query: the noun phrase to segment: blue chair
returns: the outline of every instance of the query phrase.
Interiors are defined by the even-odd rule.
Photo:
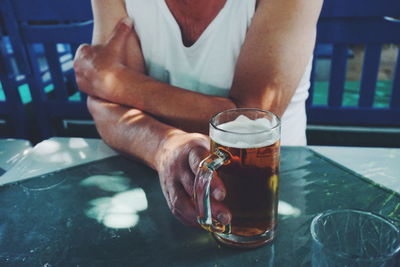
[[[400,50],[398,54],[393,76],[390,101],[386,107],[374,107],[374,99],[377,88],[377,79],[379,70],[382,47],[386,44],[396,44],[399,51],[400,40],[400,0],[325,0],[317,31],[317,45],[332,45],[327,105],[319,105],[314,103],[313,98],[315,94],[315,68],[312,75],[312,85],[307,105],[308,124],[315,125],[356,126],[369,127],[395,127],[400,128]],[[345,91],[347,64],[349,57],[348,49],[352,45],[364,45],[365,51],[359,89],[358,104],[351,106],[343,106],[343,100]],[[314,66],[318,60],[318,53],[316,49]]]
[[[9,44],[7,34],[5,31],[3,22],[1,18],[3,18],[1,11],[0,14],[0,116],[4,121],[4,130],[1,131],[0,137],[27,138],[27,125],[28,123],[25,110],[26,107],[23,104],[18,89],[24,82],[24,76],[19,73],[15,62],[16,58],[13,56],[13,52]]]
[[[90,120],[91,118],[86,106],[86,96],[78,91],[72,66],[73,57],[78,46],[82,43],[90,43],[93,24],[90,0],[73,1],[53,0],[34,0],[30,1],[20,0],[0,0],[2,9],[6,15],[5,26],[10,35],[12,45],[16,53],[24,60],[25,64],[27,79],[32,95],[32,99],[36,114],[39,138],[43,139],[54,135],[58,135],[57,130],[63,127],[63,121],[70,119],[75,120]]]

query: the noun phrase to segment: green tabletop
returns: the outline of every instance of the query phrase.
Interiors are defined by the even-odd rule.
[[[258,249],[244,250],[226,248],[217,243],[210,234],[200,229],[185,227],[171,215],[161,191],[156,173],[142,164],[130,161],[122,156],[118,156],[55,172],[25,181],[0,187],[0,266],[311,266],[311,244],[309,228],[311,220],[316,214],[328,209],[352,208],[375,212],[400,223],[400,196],[348,171],[339,165],[335,164],[305,147],[283,147],[281,162],[280,197],[280,212],[277,238],[273,242]]]

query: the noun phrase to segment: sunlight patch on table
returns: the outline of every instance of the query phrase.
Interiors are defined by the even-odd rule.
[[[20,154],[16,157],[15,164],[11,164],[14,160],[7,162],[7,166],[12,166],[12,168],[4,168],[2,165],[1,168],[7,171],[1,176],[0,185],[28,179],[59,171],[67,168],[101,160],[118,155],[118,154],[101,141],[96,139],[70,138],[65,138],[55,137],[41,142],[34,147],[25,150],[22,156]]]
[[[74,138],[69,140],[69,147],[73,149],[80,149],[89,147],[88,143],[82,138]]]
[[[136,214],[107,214],[104,219],[103,222],[104,225],[110,228],[118,229],[131,228],[137,225],[139,221],[139,216]]]
[[[301,210],[284,201],[280,200],[278,206],[278,214],[284,216],[297,217],[301,215]]]
[[[142,189],[138,188],[131,190],[117,194],[112,198],[112,203],[118,206],[123,205],[127,203],[129,204],[130,208],[137,212],[146,210],[148,208],[148,204],[147,199],[145,193]]]
[[[58,142],[51,140],[46,140],[42,142],[35,146],[34,150],[32,152],[32,157],[35,161],[40,162],[55,163],[70,164],[75,160],[70,152],[62,152],[62,146]]]
[[[136,226],[139,222],[140,219],[139,212],[147,210],[148,206],[148,203],[145,192],[140,188],[136,188],[131,190],[119,193],[111,197],[106,197],[94,199],[89,202],[90,207],[84,212],[88,217],[96,220],[107,227],[117,229],[131,228]]]
[[[70,163],[74,162],[74,160],[70,153],[66,152],[61,152],[63,153],[58,153],[51,155],[49,155],[47,161],[51,163],[72,164]]]
[[[87,155],[86,157],[86,154],[81,151],[79,151],[79,155],[81,158],[82,159],[86,159]]]
[[[117,175],[96,175],[86,178],[80,182],[80,185],[87,187],[92,186],[108,192],[115,192],[115,193],[127,191],[130,187],[129,182],[130,184],[130,179],[120,175],[124,173],[118,172]]]
[[[36,145],[35,148],[32,153],[35,155],[40,156],[46,156],[55,153],[60,150],[61,146],[58,142],[51,140],[46,140]]]

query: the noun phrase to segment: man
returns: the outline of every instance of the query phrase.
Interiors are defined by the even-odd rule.
[[[258,108],[271,111],[282,117],[282,145],[305,145],[305,112],[304,103],[307,96],[312,51],[314,47],[317,21],[323,0],[145,0],[92,0],[94,20],[93,46],[84,45],[78,50],[74,66],[80,89],[88,94],[88,106],[101,136],[112,147],[143,162],[158,171],[162,190],[172,213],[186,225],[197,225],[193,202],[193,180],[199,163],[208,152],[208,137],[202,134],[207,133],[209,119],[213,114],[228,109],[240,107]],[[217,177],[212,183],[213,216],[226,225],[231,217],[228,209],[221,204],[226,192],[224,186]]]

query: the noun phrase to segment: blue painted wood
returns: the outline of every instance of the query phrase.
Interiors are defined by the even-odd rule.
[[[397,65],[394,73],[394,77],[392,90],[390,106],[392,108],[400,108],[400,47],[398,50],[397,63]]]
[[[64,81],[64,77],[60,62],[60,56],[57,50],[57,46],[53,44],[45,44],[45,53],[48,67],[50,71],[52,83],[54,87],[55,95],[56,99],[62,101],[68,100],[67,99],[67,90],[66,85]]]
[[[84,21],[88,19],[88,17],[92,17],[92,13],[90,0],[71,1],[59,0],[11,0],[17,17],[23,21],[51,21],[55,22],[80,21]]]
[[[93,26],[93,20],[82,22],[77,22],[65,24],[43,25],[27,25],[25,24],[21,25],[21,30],[24,40],[28,40],[33,43],[70,43],[72,42],[76,44],[86,43],[90,43],[91,39],[91,35]]]
[[[379,69],[381,50],[381,44],[368,44],[366,48],[362,73],[361,80],[361,86],[359,102],[359,107],[372,107],[374,101],[375,91],[377,83],[377,78]]]
[[[321,13],[321,17],[325,18],[328,17],[367,17],[390,16],[400,16],[400,1],[396,0],[324,0],[323,7]]]
[[[359,102],[357,107],[341,107],[344,85],[343,74],[346,70],[343,48],[340,57],[336,58],[332,56],[332,66],[329,89],[330,88],[328,106],[323,107],[312,105],[307,105],[308,122],[312,124],[349,125],[400,126],[399,108],[400,104],[400,91],[399,87],[400,79],[400,55],[398,58],[396,71],[394,75],[392,96],[389,108],[384,109],[373,107],[380,56],[381,46],[385,44],[400,44],[400,23],[384,17],[389,16],[400,17],[400,1],[351,0],[325,0],[324,8],[317,26],[317,45],[323,44],[336,46],[357,45],[363,45],[367,48],[364,61],[361,81]]]
[[[5,101],[0,101],[0,117],[6,121],[6,126],[9,131],[6,135],[2,134],[1,137],[27,138],[27,120],[26,116],[25,109],[19,95],[18,90],[18,86],[24,81],[15,79],[15,74],[11,65],[10,58],[5,48],[2,36],[3,32],[0,24],[0,64],[1,68],[0,75],[0,82],[2,86],[3,91],[5,95]]]
[[[2,85],[5,96],[5,101],[0,101],[0,117],[5,120],[6,126],[9,131],[6,135],[1,134],[2,137],[9,137],[26,138],[27,131],[26,126],[26,118],[25,114],[24,107],[21,102],[17,91],[17,84],[11,79],[5,75],[0,74],[0,81]]]
[[[307,107],[312,105],[313,103],[314,88],[315,72],[317,60],[317,56],[315,55],[313,58],[312,64],[312,68],[310,76],[310,82],[309,95],[306,101],[306,105]]]
[[[20,35],[19,28],[14,16],[12,12],[9,11],[13,8],[8,0],[7,1],[3,0],[0,5],[0,11],[3,23],[4,31],[6,31],[13,50],[13,55],[21,72],[26,74],[30,73],[29,62],[27,53]]]
[[[351,44],[374,43],[400,43],[400,23],[388,21],[382,18],[359,18],[361,19],[348,18],[322,19],[319,20],[317,30],[317,42],[326,44],[339,43]]]
[[[52,122],[68,119],[87,119],[91,118],[86,106],[86,99],[83,95],[79,101],[71,101],[67,98],[78,91],[72,67],[65,68],[64,64],[71,64],[77,47],[82,43],[90,43],[93,25],[90,0],[72,1],[48,0],[34,0],[30,1],[20,0],[1,0],[7,3],[4,8],[8,14],[8,19],[12,21],[10,29],[16,37],[16,47],[22,47],[21,51],[27,53],[27,62],[25,66],[29,67],[30,73],[28,80],[32,93],[33,104],[35,108],[40,138],[47,138],[55,134]],[[50,85],[54,88],[50,93],[46,92],[46,87]]]
[[[344,85],[346,77],[347,63],[347,45],[341,44],[335,44],[334,46],[330,77],[328,99],[328,105],[334,107],[338,107],[342,105],[344,89]]]
[[[27,122],[24,107],[19,95],[18,87],[24,79],[17,79],[17,73],[15,73],[12,63],[13,58],[11,58],[9,43],[10,39],[5,30],[4,11],[2,7],[0,7],[0,81],[5,97],[5,101],[0,101],[0,117],[6,121],[6,126],[9,131],[7,135],[2,134],[2,137],[6,137],[27,138]]]
[[[351,107],[337,107],[317,106],[313,106],[311,110],[308,110],[308,120],[314,124],[329,125],[336,125],[371,126],[400,126],[400,108],[373,108]]]
[[[4,101],[0,101],[0,113],[1,115],[6,114],[8,110],[6,106],[6,102]]]
[[[41,88],[47,85],[48,81],[42,77],[44,72],[43,69],[47,68],[42,65],[40,61],[40,55],[37,54],[34,46],[27,44],[26,48],[28,52],[29,60],[29,65],[31,70],[31,75],[28,75],[29,82],[29,86],[32,87],[31,93],[34,102],[39,102],[39,103],[47,100],[47,96],[44,90],[34,90],[34,88]]]
[[[37,130],[38,134],[41,138],[46,139],[52,136],[52,132],[51,127],[49,121],[50,114],[45,107],[45,103],[49,100],[47,94],[43,89],[48,84],[44,82],[42,78],[42,72],[38,56],[35,52],[36,51],[33,45],[28,44],[27,48],[30,60],[31,71],[31,75],[28,75],[28,83],[31,89],[32,101],[33,106],[36,114],[35,115],[37,126]]]
[[[318,43],[316,45],[314,53],[315,57],[322,58],[331,59],[333,54],[333,45],[331,44],[326,44]],[[353,53],[352,50],[348,49],[347,51],[348,57],[353,57]]]
[[[77,102],[69,102],[68,105],[63,104],[63,102],[59,101],[50,101],[46,103],[48,109],[53,111],[52,112],[55,117],[63,117],[67,119],[86,119],[91,118],[91,116],[86,107],[86,106],[82,105],[82,103],[86,103],[81,101]]]
[[[77,49],[79,48],[80,44],[71,44],[70,48],[71,52],[71,54],[75,55]],[[89,43],[89,41],[87,42],[81,42],[84,43]]]
[[[89,43],[92,29],[92,17],[89,0],[73,0],[69,1],[61,0],[1,0],[0,8],[9,10],[6,14],[7,29],[14,33],[11,40],[18,56],[18,65],[25,67],[28,74],[28,79],[35,92],[33,96],[36,107],[42,107],[43,121],[53,116],[81,118],[80,115],[88,117],[84,95],[81,101],[70,105],[70,101],[60,100],[65,96],[59,96],[54,99],[43,93],[44,86],[48,85],[52,80],[42,82],[43,71],[38,66],[38,57],[30,47],[35,43],[45,44],[66,43],[71,44],[72,54],[80,43]],[[350,44],[371,44],[400,43],[400,24],[383,19],[384,16],[400,17],[399,0],[325,0],[321,18],[318,24],[318,44],[336,45],[334,47],[344,47]],[[366,115],[375,118],[373,114],[382,114],[383,110],[374,108],[358,107],[345,112],[335,112],[339,110],[349,110],[341,106],[343,95],[343,78],[345,67],[343,48],[336,48],[333,58],[329,100],[330,108],[333,112],[312,105],[312,95],[308,103],[309,122],[313,123],[320,122],[327,124],[340,121],[342,116],[348,116],[343,121],[349,124],[356,125],[362,123]],[[50,70],[53,78],[57,77],[57,83],[67,83],[72,84],[72,89],[76,86],[70,72],[62,72],[63,80],[59,71]],[[387,117],[386,123],[396,123],[397,109],[388,109],[383,112]],[[399,90],[393,89],[391,107],[398,107],[397,95],[400,95]],[[373,68],[367,64],[365,73],[371,72]],[[376,121],[368,121],[372,124],[379,124],[383,122],[376,119]],[[397,78],[394,88],[398,88],[399,82]],[[364,84],[370,84],[367,77]],[[69,85],[65,92],[71,92]],[[57,85],[55,90],[57,91],[61,86]],[[57,58],[54,53],[50,58]],[[370,91],[364,94],[370,95]]]

